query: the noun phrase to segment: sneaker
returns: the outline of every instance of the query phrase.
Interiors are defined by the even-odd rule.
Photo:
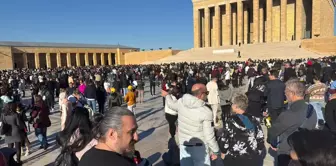
[[[29,156],[30,152],[29,150],[26,150],[25,156],[27,156],[25,157]]]

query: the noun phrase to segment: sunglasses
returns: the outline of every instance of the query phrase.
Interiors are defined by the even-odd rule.
[[[204,92],[201,93],[204,94],[209,95],[209,91],[206,91]]]

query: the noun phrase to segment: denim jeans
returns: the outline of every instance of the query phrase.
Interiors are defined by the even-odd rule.
[[[46,146],[47,144],[47,138],[46,134],[47,132],[47,128],[35,128],[35,134],[39,141],[41,145],[42,146]]]
[[[188,146],[180,145],[180,162],[181,166],[209,166],[211,165],[210,156],[206,149],[205,145],[204,144],[201,146]]]
[[[128,91],[128,88],[123,88],[123,93],[124,97],[125,97]]]
[[[87,100],[87,105],[88,103],[89,107],[91,107],[92,110],[95,114],[96,110],[96,100]]]
[[[319,120],[323,120],[323,122],[325,122],[324,115],[322,109],[324,106],[323,102],[311,102],[309,103],[313,106],[315,111],[316,111],[318,121]]]

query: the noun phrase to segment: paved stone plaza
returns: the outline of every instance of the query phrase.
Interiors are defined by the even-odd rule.
[[[162,104],[162,99],[160,91],[157,90],[161,88],[157,88],[156,96],[152,97],[149,91],[148,85],[145,90],[145,104],[138,104],[136,108],[137,114],[138,130],[140,141],[136,145],[136,149],[140,151],[142,156],[149,159],[154,165],[159,166],[164,166],[162,159],[163,154],[168,151],[168,141],[169,137],[168,128],[168,124],[166,120],[165,121],[164,110]],[[29,139],[31,142],[32,149],[32,153],[27,157],[22,157],[25,166],[38,166],[53,165],[53,163],[60,151],[60,150],[55,141],[56,136],[60,129],[60,112],[50,115],[52,126],[48,128],[48,139],[50,146],[46,151],[38,149],[39,145],[33,132],[29,134]],[[264,166],[273,166],[273,158],[269,155],[267,155],[264,161]],[[2,139],[1,146],[6,146]],[[243,88],[239,89],[234,90],[236,91],[243,91]],[[29,99],[25,97],[25,102],[28,103]],[[58,110],[58,105],[55,109]],[[33,131],[32,126],[31,129]]]

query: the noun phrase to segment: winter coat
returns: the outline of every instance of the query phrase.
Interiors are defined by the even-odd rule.
[[[217,138],[219,142],[219,146],[221,150],[221,152],[230,157],[250,157],[258,155],[261,155],[262,150],[265,148],[264,143],[264,136],[262,128],[258,120],[253,116],[249,114],[245,114],[241,115],[234,115],[229,118],[225,123],[223,127],[220,131],[219,137]],[[249,123],[245,122],[249,121]]]
[[[96,93],[96,87],[94,85],[91,85],[87,86],[84,92],[84,96],[88,99],[96,99],[97,98]]]
[[[178,133],[180,145],[186,142],[193,144],[199,143],[203,144],[204,143],[207,148],[206,149],[210,148],[212,152],[219,152],[219,148],[217,143],[215,137],[213,122],[213,117],[212,110],[207,107],[204,101],[186,93],[183,97],[176,101],[175,102],[170,95],[166,96],[166,105],[171,109],[178,112]]]
[[[5,143],[8,144],[17,142],[21,142],[24,135],[24,123],[20,119],[19,114],[17,114],[16,112],[8,115],[1,115],[2,117],[1,116],[2,123],[6,123],[6,124],[10,125],[9,132],[5,134]]]
[[[40,105],[39,104],[35,104],[35,105],[32,112],[31,111],[31,116],[33,123],[33,127],[36,128],[44,128],[49,127],[51,126],[51,122],[49,118],[49,115],[50,113],[48,109],[44,104]]]
[[[218,92],[218,88],[217,83],[216,83],[212,81],[211,81],[207,83],[206,87],[209,92],[208,99],[208,103],[211,104],[219,104],[220,102],[220,100]]]

